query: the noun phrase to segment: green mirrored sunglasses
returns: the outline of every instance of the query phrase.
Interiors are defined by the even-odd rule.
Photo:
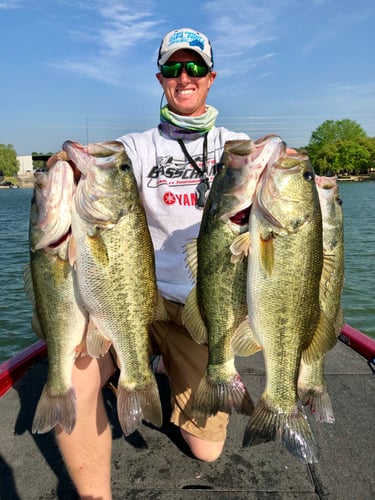
[[[209,71],[207,65],[202,62],[192,61],[187,62],[172,62],[166,63],[160,66],[160,70],[163,77],[168,78],[175,78],[180,76],[184,67],[189,76],[199,78],[203,77],[207,75]]]

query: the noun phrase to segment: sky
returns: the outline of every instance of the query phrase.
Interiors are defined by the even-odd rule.
[[[291,147],[303,147],[309,143],[312,132],[326,120],[350,119],[359,123],[369,136],[375,136],[375,0],[223,0],[176,2],[163,0],[0,0],[0,144],[12,144],[18,155],[54,152],[68,139],[85,143],[112,140],[126,133],[145,130],[158,125],[162,90],[155,77],[157,52],[162,38],[166,32],[179,27],[189,27],[205,33],[212,43],[217,77],[206,101],[220,111],[216,124],[236,131],[247,132],[254,140],[269,133],[279,134]]]

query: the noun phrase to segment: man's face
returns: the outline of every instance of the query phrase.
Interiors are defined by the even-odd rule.
[[[188,75],[185,68],[183,68],[180,76],[172,78],[163,77],[160,72],[155,74],[163,88],[170,110],[177,114],[185,116],[199,116],[205,112],[206,102],[208,92],[216,76],[216,72],[210,71],[205,77],[192,77]],[[198,62],[202,62],[201,57],[194,51],[184,49],[176,52],[168,59],[168,63],[173,62],[187,62],[191,61]]]

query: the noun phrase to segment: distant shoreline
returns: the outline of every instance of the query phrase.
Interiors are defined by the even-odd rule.
[[[354,175],[342,176],[338,176],[337,180],[340,181],[348,182],[349,181],[355,182],[362,181],[371,181],[375,180],[375,175],[373,174],[363,174],[361,175],[356,176]]]
[[[12,179],[13,186],[4,186],[0,184],[0,189],[28,188],[33,188],[34,186],[35,180],[34,176],[19,176],[14,178],[7,178],[7,180]],[[338,176],[337,179],[340,182],[352,182],[371,181],[375,181],[375,173],[373,174],[364,174],[356,176],[357,175]]]

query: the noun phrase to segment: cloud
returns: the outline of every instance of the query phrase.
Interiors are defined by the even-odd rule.
[[[106,83],[116,85],[122,83],[123,73],[127,71],[127,67],[125,54],[130,49],[132,50],[131,59],[136,59],[137,51],[141,50],[147,42],[156,38],[155,29],[161,22],[156,16],[155,12],[157,7],[153,0],[134,0],[126,3],[120,0],[96,0],[89,3],[79,1],[63,0],[64,5],[74,8],[76,23],[68,32],[73,42],[81,45],[80,49],[76,50],[74,57],[67,56],[58,61],[51,62],[49,66],[64,72],[68,72]],[[82,43],[87,44],[86,48],[82,48]]]
[[[93,43],[98,46],[100,51],[108,56],[115,56],[122,53],[126,49],[155,38],[155,28],[161,21],[151,18],[155,16],[154,9],[157,10],[153,1],[134,1],[130,2],[114,1],[108,1],[92,2],[89,5],[83,4],[83,8],[88,9],[92,12],[95,25],[87,29],[87,25],[76,28],[70,32],[72,36],[78,40]]]
[[[89,3],[78,0],[60,0],[66,8],[70,8],[74,16],[74,24],[68,32],[73,42],[81,45],[72,57],[67,56],[49,65],[54,68],[112,84],[118,84],[127,72],[127,62],[131,61],[133,69],[144,65],[144,54],[149,48],[148,44],[157,38],[154,52],[156,52],[159,41],[158,27],[164,23],[159,14],[157,0],[133,0],[126,2],[122,0],[93,0]],[[262,2],[255,4],[246,0],[238,0],[235,4],[224,0],[218,0],[214,2],[210,0],[201,6],[208,18],[207,31],[213,45],[215,61],[220,63],[220,77],[244,74],[258,66],[262,67],[265,60],[275,56],[266,47],[263,52],[263,45],[276,39],[281,35],[278,20],[283,8],[294,0],[275,0],[271,7],[264,7]],[[266,75],[264,67],[259,73]],[[229,59],[232,64],[226,64]],[[252,50],[257,46],[257,51]]]
[[[49,66],[62,72],[69,72],[109,84],[114,85],[120,84],[119,78],[116,74],[115,68],[104,59],[102,58],[93,58],[90,60],[75,60],[63,59],[62,61],[49,64]]]
[[[251,71],[253,79],[260,78],[265,78],[274,71],[268,67],[271,62],[276,60],[275,43],[283,34],[283,24],[279,19],[285,15],[285,10],[296,0],[274,0],[271,5],[266,2],[257,2],[245,0],[239,0],[235,2],[229,2],[225,0],[207,1],[203,6],[209,20],[208,29],[210,30],[215,62],[222,78],[229,78],[235,75],[240,77]],[[253,71],[258,67],[259,75]]]
[[[6,1],[1,1],[0,4],[0,10],[8,10],[12,9],[19,8],[21,7],[20,0],[8,0]]]
[[[229,2],[226,0],[221,0],[214,2],[207,2],[204,6],[210,20],[210,27],[214,35],[212,41],[217,56],[223,59],[237,57],[242,57],[248,55],[249,50],[263,43],[273,40],[277,35],[278,2],[273,3],[272,7],[265,7],[256,5],[252,2],[245,0],[235,2]]]

